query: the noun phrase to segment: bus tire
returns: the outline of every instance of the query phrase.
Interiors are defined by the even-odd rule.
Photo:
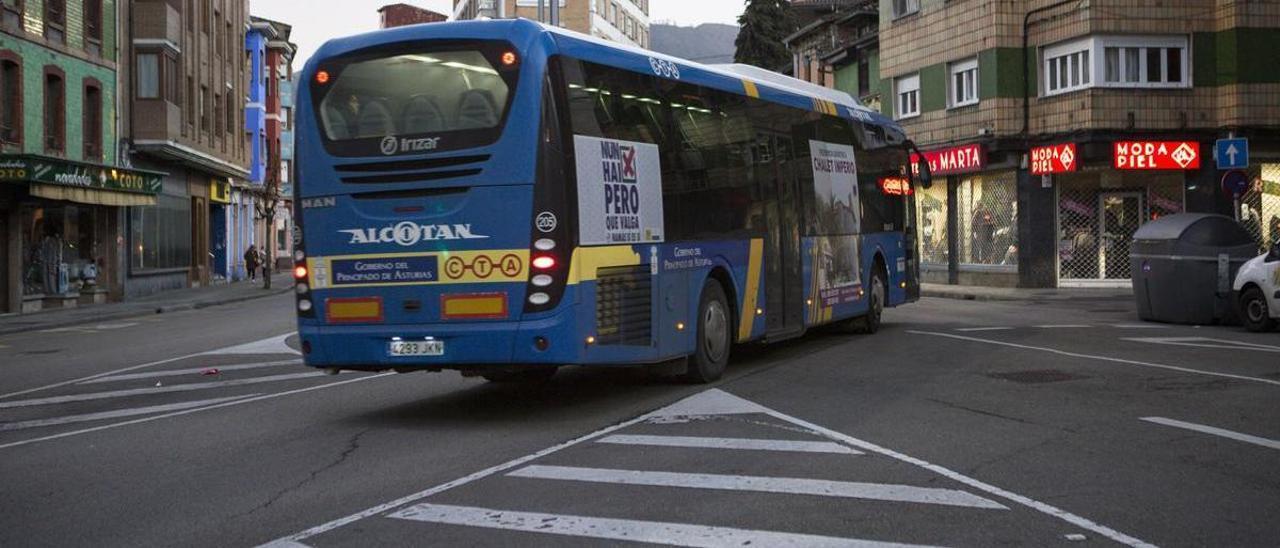
[[[481,374],[481,376],[489,382],[508,384],[538,384],[550,381],[557,371],[557,367],[551,366],[542,366],[527,369],[496,371]]]
[[[695,352],[686,358],[687,364],[684,380],[694,383],[708,383],[716,381],[722,376],[728,362],[732,340],[732,314],[723,289],[719,282],[709,278],[704,284],[700,298],[695,336]]]
[[[851,319],[849,325],[851,332],[861,334],[875,334],[881,326],[882,317],[887,291],[882,270],[878,264],[873,268],[869,284],[868,299],[868,312],[861,316]]]

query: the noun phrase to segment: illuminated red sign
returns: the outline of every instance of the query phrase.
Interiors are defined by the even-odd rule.
[[[1200,165],[1200,147],[1198,142],[1192,141],[1120,141],[1114,143],[1114,151],[1113,164],[1116,169],[1129,170],[1183,170],[1198,169]]]
[[[1077,170],[1077,147],[1075,143],[1065,143],[1063,144],[1032,148],[1030,152],[1030,170],[1033,175],[1043,175],[1056,173],[1073,172]]]
[[[932,151],[923,152],[924,156],[928,163],[931,172],[933,176],[965,173],[981,171],[985,168],[985,152],[981,144],[971,144],[962,146]],[[912,153],[911,158],[913,172],[918,173],[917,161],[918,156]]]
[[[905,177],[898,177],[884,177],[879,179],[878,183],[881,190],[884,194],[894,196],[900,196],[911,195],[913,191],[910,180]]]

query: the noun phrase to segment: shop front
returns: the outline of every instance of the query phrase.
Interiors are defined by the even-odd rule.
[[[121,299],[123,292],[120,259],[125,252],[122,228],[124,206],[145,207],[155,205],[162,173],[79,162],[34,155],[0,155],[0,190],[5,204],[4,227],[0,234],[5,238],[6,296],[2,304],[7,311],[28,312],[100,303]]]
[[[972,144],[923,152],[934,176],[934,185],[917,193],[920,252],[923,279],[927,282],[975,285],[1012,286],[1018,283],[1017,153],[1009,151],[989,151],[985,144]]]
[[[1201,150],[1198,141],[1125,141],[1111,142],[1109,157],[1097,156],[1080,160],[1076,143],[1063,143],[1034,148],[1031,153],[1031,173],[1052,181],[1055,190],[1058,270],[1058,287],[1099,286],[1125,286],[1131,283],[1130,251],[1133,235],[1141,225],[1164,216],[1186,211],[1186,188],[1201,168]],[[1063,156],[1070,158],[1069,162],[1060,161]]]

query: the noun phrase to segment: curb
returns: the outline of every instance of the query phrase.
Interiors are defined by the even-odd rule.
[[[87,324],[126,319],[173,312],[201,309],[259,299],[279,295],[294,290],[291,283],[286,287],[260,293],[212,300],[184,302],[157,306],[153,308],[142,308],[125,311],[105,313],[98,315],[57,323],[36,324],[13,327],[0,327],[0,335],[4,335],[64,327],[69,327]]]
[[[957,292],[940,292],[923,290],[921,293],[921,297],[943,298],[956,300],[979,301],[992,301],[1009,302],[1031,300],[1023,297]]]

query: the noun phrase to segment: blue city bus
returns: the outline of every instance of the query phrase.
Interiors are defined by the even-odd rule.
[[[703,383],[720,378],[735,343],[783,341],[827,323],[856,333],[877,331],[883,309],[914,301],[920,296],[912,189],[929,183],[927,166],[909,166],[912,146],[898,125],[843,93],[742,65],[706,66],[520,19],[417,25],[331,40],[306,64],[299,87],[295,189],[297,313],[305,364],[328,370],[453,370],[499,382],[547,379],[561,365],[615,366],[686,363],[686,378]]]

